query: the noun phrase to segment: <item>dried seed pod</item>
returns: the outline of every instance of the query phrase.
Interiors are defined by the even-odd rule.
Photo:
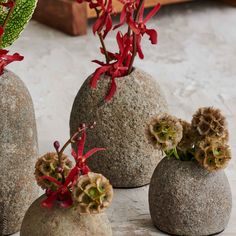
[[[171,116],[167,114],[163,114],[161,115],[153,118],[150,123],[147,132],[147,136],[150,141],[155,148],[163,149],[161,150],[166,151],[175,148],[180,141],[181,141],[183,133],[183,129],[181,124],[177,118],[173,116]]]
[[[225,168],[231,158],[231,152],[228,145],[215,138],[207,138],[198,143],[196,147],[195,158],[199,163],[201,165],[209,171],[213,171]]]
[[[205,136],[212,137],[225,137],[226,140],[228,138],[227,133],[227,125],[225,117],[222,115],[220,110],[210,107],[203,107],[198,110],[193,116],[192,123],[192,127],[197,130],[200,136],[207,137]]]
[[[186,121],[179,119],[180,122],[183,128],[183,136],[181,140],[177,146],[177,149],[185,153],[189,150],[193,148],[195,141],[195,133],[193,129],[192,128],[191,124]]]
[[[103,175],[91,172],[90,171],[87,175],[83,175],[79,177],[76,183],[73,187],[72,194],[72,196],[74,203],[78,210],[81,214],[85,213],[94,214],[99,213],[105,210],[110,204],[112,200],[113,196],[113,189],[108,179],[106,179]]]
[[[36,163],[35,168],[35,175],[38,185],[43,189],[49,189],[53,191],[55,191],[58,187],[55,183],[51,182],[50,181],[41,179],[42,176],[48,176],[52,177],[61,182],[63,177],[67,177],[72,166],[72,163],[67,156],[63,154],[61,160],[61,166],[59,166],[59,161],[57,153],[53,152],[50,152],[39,158]]]

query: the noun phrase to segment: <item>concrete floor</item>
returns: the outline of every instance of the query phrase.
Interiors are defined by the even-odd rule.
[[[236,38],[236,8],[212,1],[199,1],[199,2],[163,7],[159,14],[150,22],[149,27],[158,27],[159,35],[159,46],[153,46],[146,42],[144,44],[144,51],[147,58],[143,61],[136,61],[136,66],[150,73],[160,84],[164,91],[173,114],[189,120],[194,111],[201,106],[215,106],[223,110],[228,119],[230,128],[232,153],[236,156]],[[29,88],[35,105],[39,137],[40,154],[52,150],[52,142],[56,139],[63,141],[68,137],[69,131],[68,124],[70,111],[74,97],[86,77],[92,72],[95,67],[90,61],[101,56],[98,53],[98,41],[90,32],[87,36],[79,37],[70,37],[32,21],[21,37],[10,50],[21,52],[25,57],[24,62],[11,64],[10,68],[20,75]],[[115,197],[112,208],[108,211],[115,235],[129,236],[138,235],[150,236],[163,235],[152,226],[149,214],[147,195],[148,187],[129,190],[115,190]],[[226,171],[232,187],[234,205],[231,219],[228,227],[222,235],[229,236],[236,236],[236,201],[236,159],[233,159]],[[114,35],[107,40],[109,47],[114,47]]]

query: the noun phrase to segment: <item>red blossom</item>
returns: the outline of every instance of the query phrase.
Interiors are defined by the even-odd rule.
[[[57,185],[58,187],[59,188],[55,191],[50,190],[52,189],[47,189],[46,194],[46,199],[42,201],[41,205],[46,208],[51,208],[53,205],[55,201],[59,201],[60,207],[65,208],[70,207],[73,203],[71,193],[73,185],[78,177],[78,176],[87,174],[91,171],[90,170],[86,163],[87,159],[94,154],[99,151],[106,150],[103,148],[94,148],[84,154],[84,150],[86,138],[86,129],[81,128],[82,136],[78,139],[77,144],[77,154],[73,149],[72,151],[72,155],[74,158],[76,162],[75,166],[71,169],[68,175],[65,180],[61,182],[50,176],[42,176],[41,179],[43,180],[47,180]],[[60,145],[57,140],[54,144],[54,145],[57,151],[58,150],[60,146]],[[91,129],[94,126],[90,126]]]
[[[104,1],[105,0],[75,0],[79,3],[83,3],[85,2],[89,4],[90,9],[96,9],[94,8],[104,9],[105,6]]]
[[[58,187],[59,187],[57,191],[50,191],[52,190],[47,191],[47,197],[46,199],[42,201],[41,205],[46,208],[51,208],[56,200],[60,202],[60,206],[65,208],[71,206],[73,202],[72,200],[71,193],[70,189],[75,179],[78,175],[79,171],[77,167],[74,167],[70,172],[64,183],[62,183],[58,181],[54,178],[49,176],[42,176],[41,179],[50,181],[58,185]]]
[[[132,72],[133,64],[136,54],[143,60],[144,56],[141,46],[142,37],[148,34],[151,44],[157,44],[157,33],[155,29],[148,29],[146,24],[157,12],[160,8],[160,4],[158,4],[149,12],[144,19],[144,10],[145,0],[119,0],[123,5],[122,11],[121,11],[119,24],[113,27],[113,31],[126,23],[128,27],[127,33],[123,34],[119,31],[116,38],[119,50],[119,52],[111,52],[106,49],[105,42],[104,40],[108,33],[112,28],[112,20],[111,15],[114,14],[112,4],[112,0],[77,0],[79,3],[88,2],[90,8],[95,10],[97,14],[97,19],[93,26],[93,34],[97,33],[100,39],[102,47],[99,51],[105,56],[106,62],[104,62],[97,60],[92,61],[100,65],[93,74],[90,82],[91,88],[96,88],[98,80],[100,80],[102,77],[111,79],[111,84],[108,93],[105,97],[105,101],[110,101],[117,89],[116,80],[117,78],[125,76]]]
[[[105,38],[109,31],[111,31],[112,27],[112,19],[111,14],[113,13],[112,0],[108,0],[108,3],[106,7],[102,6],[102,13],[97,19],[93,26],[93,31],[94,35],[97,31],[97,33],[102,33],[103,40]]]
[[[0,3],[0,5],[5,7],[10,8],[14,7],[15,3],[15,2],[10,0],[10,1],[4,3]]]
[[[128,20],[130,18],[133,16],[134,10],[136,10],[137,6],[139,3],[139,1],[133,0],[118,0],[124,5],[120,14],[120,21],[118,25],[117,25],[113,28],[114,30],[125,24]]]
[[[74,158],[76,162],[76,166],[80,171],[82,175],[89,174],[87,173],[91,171],[90,170],[86,163],[86,160],[91,156],[96,153],[96,152],[106,150],[103,148],[96,148],[92,149],[85,154],[83,154],[84,150],[85,143],[86,139],[86,131],[84,130],[82,134],[82,135],[81,139],[77,142],[77,154],[73,149],[71,154]]]
[[[21,61],[25,58],[24,57],[17,53],[15,53],[12,55],[7,55],[9,51],[7,50],[0,49],[0,75],[2,75],[4,71],[4,68],[9,64],[12,62],[17,61]]]
[[[143,17],[144,13],[144,5],[142,5],[141,11],[140,13],[138,22],[136,22],[131,18],[128,19],[128,24],[132,30],[136,35],[136,41],[138,54],[141,59],[145,58],[144,57],[141,47],[141,43],[142,35],[143,37],[146,33],[149,37],[149,41],[150,40],[152,44],[157,44],[157,33],[155,29],[149,29],[146,27],[146,23],[155,15],[160,8],[160,4],[157,4],[149,13],[145,18]]]
[[[128,67],[131,58],[132,40],[127,34],[124,37],[120,31],[119,31],[116,38],[119,48],[119,53],[114,54],[109,52],[108,56],[109,55],[112,62],[108,63],[104,63],[100,61],[95,60],[94,62],[100,65],[100,67],[96,70],[91,79],[91,80],[90,84],[92,88],[96,88],[98,80],[102,78],[100,77],[105,74],[109,76],[111,80],[111,85],[107,95],[105,98],[105,101],[110,101],[112,97],[113,97],[115,93],[117,88],[116,83],[116,78],[121,77],[127,75],[127,74],[129,67]]]

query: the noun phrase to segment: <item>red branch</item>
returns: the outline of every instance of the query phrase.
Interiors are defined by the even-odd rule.
[[[114,96],[117,90],[116,79],[120,77],[124,77],[132,72],[135,57],[138,55],[140,59],[144,58],[141,46],[141,42],[144,35],[148,35],[149,39],[152,44],[157,44],[157,33],[155,29],[148,29],[145,24],[155,15],[160,8],[160,4],[158,4],[149,12],[144,19],[144,10],[145,0],[119,0],[123,5],[122,11],[121,11],[119,24],[113,27],[112,24],[112,16],[114,12],[112,0],[76,0],[80,3],[88,1],[90,9],[94,9],[97,15],[97,19],[93,26],[93,33],[98,35],[101,43],[101,53],[105,56],[106,62],[95,60],[92,61],[100,65],[99,66],[94,73],[91,79],[91,88],[97,88],[97,82],[103,77],[108,76],[111,80],[111,84],[108,93],[105,97],[106,102],[110,101]],[[115,30],[125,24],[129,25],[128,26],[127,32],[123,34],[118,30],[116,39],[119,51],[114,53],[107,50],[105,43],[105,39],[111,30]]]

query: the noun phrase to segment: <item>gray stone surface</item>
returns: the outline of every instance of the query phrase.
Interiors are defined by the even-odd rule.
[[[74,208],[64,209],[59,207],[59,205],[54,205],[52,209],[46,209],[41,207],[41,201],[46,197],[43,195],[34,202],[30,207],[26,214],[21,227],[20,236],[112,236],[112,230],[108,219],[105,213],[95,214],[91,215],[87,214],[80,215]]]
[[[143,47],[145,54],[145,60],[136,60],[135,65],[151,74],[159,83],[165,94],[171,113],[178,117],[190,120],[192,115],[200,106],[214,106],[220,108],[227,117],[230,129],[230,140],[233,156],[236,157],[236,95],[235,91],[236,85],[236,32],[235,28],[236,22],[236,8],[218,1],[205,0],[182,4],[176,4],[162,7],[158,14],[148,22],[148,28],[157,28],[159,33],[159,45],[155,46],[149,43],[148,37],[144,36]],[[92,34],[92,21],[89,26],[88,35],[77,37],[71,37],[31,20],[26,30],[11,48],[12,52],[22,52],[25,56],[25,60],[20,63],[13,63],[8,67],[17,72],[29,88],[34,101],[38,130],[40,155],[52,150],[52,143],[56,138],[63,143],[67,139],[69,132],[69,118],[72,104],[79,89],[87,76],[92,73],[97,66],[89,61],[102,58],[98,49],[100,45],[97,38]],[[152,225],[148,207],[148,186],[140,188],[130,189],[115,189],[114,200],[108,211],[109,218],[112,224],[114,236],[164,236]],[[231,184],[233,196],[233,209],[229,224],[221,236],[236,236],[236,158],[233,158],[225,171]],[[106,40],[110,51],[117,50],[116,33]],[[15,236],[19,236],[18,232]]]
[[[37,196],[37,187],[33,176],[34,166],[38,154],[36,125],[33,104],[29,93],[21,80],[13,73],[9,71],[6,71],[0,78],[0,164],[0,220],[0,235],[5,235],[16,232],[20,229],[21,222],[28,207]]]
[[[228,223],[232,206],[232,198],[229,183],[224,171],[220,171],[211,173],[202,168],[195,162],[190,161],[186,162],[180,161],[173,159],[168,159],[165,157],[159,164],[155,170],[151,182],[149,192],[149,206],[152,219],[157,228],[165,232],[176,235],[196,236],[211,235],[223,231],[226,227]]]
[[[89,123],[94,121],[98,122],[96,128],[88,135],[87,142],[87,149],[94,147],[104,147],[108,149],[104,152],[102,152],[88,160],[88,164],[94,172],[101,173],[107,177],[115,187],[136,187],[148,184],[155,167],[159,162],[161,157],[160,153],[149,144],[145,136],[145,128],[150,117],[161,112],[167,111],[167,105],[159,86],[149,75],[136,68],[131,75],[117,79],[117,92],[111,102],[107,103],[101,103],[109,87],[109,79],[103,78],[99,81],[97,89],[91,89],[89,85],[90,78],[88,78],[82,86],[77,95],[74,102],[71,114],[70,124],[71,130],[71,134],[74,133],[81,123]]]

